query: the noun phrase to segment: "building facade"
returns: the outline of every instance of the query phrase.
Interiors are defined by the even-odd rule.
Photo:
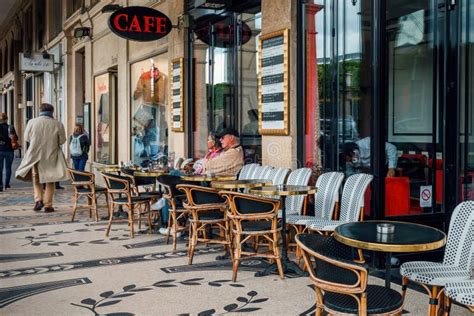
[[[205,154],[208,133],[226,127],[236,128],[240,132],[246,160],[279,167],[297,168],[305,166],[313,169],[315,174],[330,170],[341,170],[349,173],[350,163],[343,152],[350,142],[367,147],[371,153],[368,164],[358,170],[375,175],[371,190],[366,199],[366,217],[398,219],[425,223],[445,229],[455,204],[472,197],[473,65],[473,2],[466,0],[440,2],[434,1],[350,0],[259,0],[237,1],[228,0],[94,1],[23,0],[16,3],[0,30],[1,104],[20,134],[29,119],[36,116],[40,102],[51,102],[57,109],[57,115],[71,135],[76,122],[84,125],[92,141],[88,168],[131,161],[142,164],[165,155],[199,158]],[[262,95],[263,42],[284,31],[287,47],[282,63],[286,70],[281,102],[285,104],[283,132],[265,131],[265,119],[268,114]],[[175,27],[166,37],[149,43],[120,38],[109,29],[108,19],[118,7],[142,6],[159,10],[170,18]],[[174,101],[175,61],[182,61],[182,128],[175,128]],[[52,71],[20,71],[20,53],[55,60]],[[387,177],[386,142],[396,147],[396,177]]]

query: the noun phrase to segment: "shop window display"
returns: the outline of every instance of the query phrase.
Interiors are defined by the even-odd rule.
[[[96,109],[95,122],[96,133],[95,142],[95,162],[106,164],[112,163],[111,158],[112,143],[111,140],[111,112],[109,84],[109,74],[107,73],[95,77],[95,105]]]
[[[131,69],[131,92],[132,120],[131,124],[132,130],[132,155],[134,163],[145,166],[152,160],[158,160],[159,158],[168,154],[168,117],[167,106],[168,84],[168,62],[167,53],[132,64]]]

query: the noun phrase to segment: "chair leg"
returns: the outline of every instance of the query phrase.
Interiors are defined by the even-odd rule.
[[[132,240],[134,237],[134,206],[136,206],[132,204],[131,206],[130,204],[128,205],[129,209],[129,216],[128,220],[130,227],[130,236]]]
[[[198,224],[195,220],[192,224],[191,233],[192,234],[191,238],[189,242],[189,250],[188,254],[189,258],[188,263],[189,265],[193,265],[192,264],[194,253],[195,247],[197,243],[197,228]]]
[[[146,204],[147,218],[149,230],[149,234],[153,233],[152,232],[152,228],[151,211],[151,205],[150,203],[146,203]]]
[[[79,197],[75,194],[74,197],[73,215],[72,216],[71,222],[74,222],[75,217],[77,209],[77,202]]]
[[[140,232],[141,229],[141,219],[142,209],[142,205],[140,204],[136,205],[138,206],[138,228]]]
[[[97,198],[95,194],[94,194],[92,199],[92,203],[93,211],[95,215],[96,222],[100,221],[99,220],[98,212],[97,207]]]
[[[278,269],[279,274],[281,279],[284,279],[284,273],[281,258],[280,253],[278,247],[278,234],[279,233],[275,232],[273,234],[273,250]]]
[[[177,236],[177,223],[176,212],[171,212],[170,215],[171,213],[173,228],[173,250],[176,250]],[[170,228],[168,228],[168,236],[170,233]],[[167,224],[170,225],[170,223]],[[167,242],[168,244],[168,239]]]
[[[236,282],[239,263],[241,256],[241,236],[238,232],[235,237],[235,251],[233,261],[233,268],[232,281],[235,282]]]
[[[111,203],[108,208],[109,214],[109,221],[106,232],[106,237],[108,237],[110,232],[111,227],[113,218],[113,207],[114,207],[113,203]]]
[[[108,216],[110,216],[110,210],[108,206],[109,206],[109,199],[108,194],[105,194],[106,204],[107,206]]]
[[[430,292],[429,299],[429,315],[431,316],[435,316],[437,315],[438,303],[438,290],[439,290],[437,286],[433,286]]]
[[[174,211],[169,211],[168,222],[167,227],[167,231],[166,244],[168,244],[169,243],[169,239],[171,230],[171,226],[174,222]],[[173,249],[175,249],[174,247]]]

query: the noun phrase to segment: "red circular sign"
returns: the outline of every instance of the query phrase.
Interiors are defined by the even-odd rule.
[[[426,189],[425,188],[422,192],[421,196],[424,201],[428,201],[431,197],[431,193],[430,190]]]
[[[119,36],[128,39],[138,41],[150,41],[159,39],[164,37],[172,30],[172,24],[170,19],[166,15],[159,11],[147,7],[131,6],[116,10],[110,17],[108,22],[111,30]]]

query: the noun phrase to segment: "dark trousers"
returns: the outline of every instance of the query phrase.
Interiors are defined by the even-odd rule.
[[[73,159],[73,165],[74,169],[79,171],[83,171],[85,170],[85,166],[87,161],[87,158],[74,158],[73,156],[72,161]]]
[[[9,185],[10,183],[11,176],[12,170],[12,165],[14,157],[14,152],[12,151],[0,151],[0,186],[3,186],[3,174],[4,164],[6,169],[5,176],[5,185]]]

